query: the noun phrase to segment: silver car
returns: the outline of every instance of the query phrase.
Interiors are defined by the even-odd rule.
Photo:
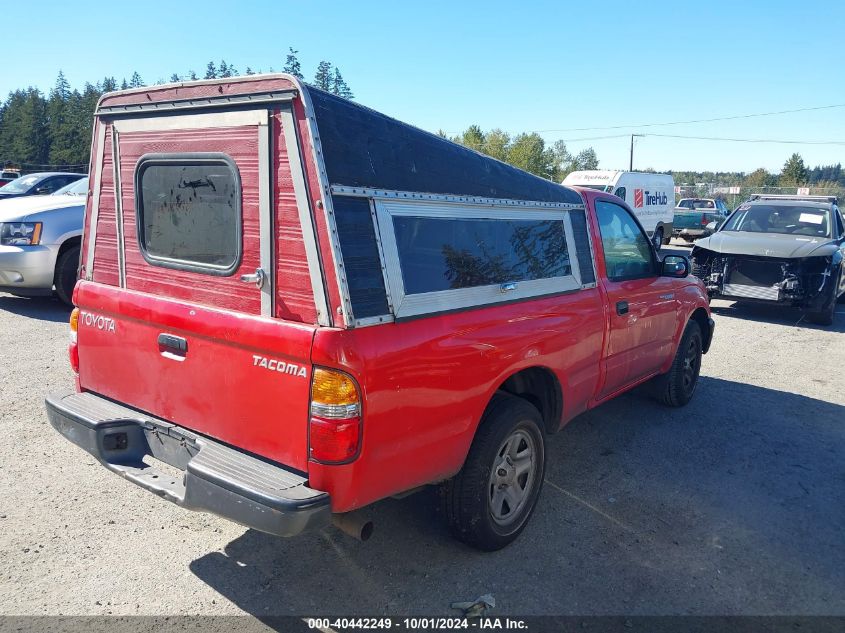
[[[72,302],[72,293],[76,281],[79,262],[84,211],[88,190],[88,177],[76,181],[48,196],[32,196],[0,201],[0,291],[22,296],[50,295],[54,289],[59,298],[69,306]]]

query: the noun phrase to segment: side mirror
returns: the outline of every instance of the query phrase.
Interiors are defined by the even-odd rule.
[[[691,268],[690,262],[686,257],[670,255],[670,256],[665,257],[662,263],[662,275],[665,276],[677,278],[685,278],[690,274]]]
[[[715,221],[711,221],[713,222],[708,223],[705,228],[708,230],[712,231],[716,231],[719,225],[719,222]]]

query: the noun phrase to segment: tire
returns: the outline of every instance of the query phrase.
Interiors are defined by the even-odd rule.
[[[819,312],[808,312],[806,316],[808,321],[814,324],[825,326],[829,326],[833,324],[835,316],[836,305],[838,300],[837,291],[841,282],[841,271],[837,274],[835,282],[832,286],[831,295],[827,308]]]
[[[655,248],[658,252],[663,244],[664,232],[662,226],[654,231],[652,238],[652,242]]]
[[[516,539],[525,527],[535,507],[542,487],[545,467],[544,439],[541,416],[537,408],[522,398],[498,392],[494,397],[482,419],[464,465],[460,472],[444,485],[444,497],[445,511],[452,533],[459,540],[482,551],[493,551],[501,549]],[[526,459],[525,470],[520,471],[518,462]]]
[[[69,306],[73,306],[72,297],[73,291],[76,283],[80,256],[80,246],[73,246],[62,252],[57,261],[54,277],[54,284],[56,289],[56,293],[61,301]]]
[[[700,327],[696,321],[690,320],[686,327],[669,371],[653,379],[654,396],[662,404],[673,407],[680,407],[686,405],[691,399],[695,391],[700,371],[702,355],[702,335]]]

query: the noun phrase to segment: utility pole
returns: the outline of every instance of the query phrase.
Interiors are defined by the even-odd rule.
[[[634,137],[640,137],[645,136],[642,134],[631,134],[630,152],[630,156],[629,171],[633,171],[633,161],[634,141]]]

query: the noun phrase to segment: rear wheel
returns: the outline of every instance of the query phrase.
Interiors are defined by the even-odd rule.
[[[512,542],[523,530],[535,507],[542,485],[544,473],[544,441],[541,416],[538,410],[526,400],[507,394],[497,394],[489,406],[480,425],[462,470],[451,480],[445,484],[444,497],[447,517],[454,536],[469,545],[485,551],[498,550]]]
[[[700,327],[696,321],[690,320],[687,325],[669,371],[655,378],[653,382],[654,393],[658,401],[667,406],[678,407],[686,405],[691,399],[696,388],[700,371],[702,355],[702,336]]]
[[[61,301],[67,305],[72,306],[72,298],[73,290],[77,280],[78,269],[80,254],[80,246],[72,246],[61,253],[58,259],[54,275],[54,283],[57,294]]]
[[[664,231],[662,227],[655,230],[652,236],[652,241],[656,250],[660,250],[663,243],[664,235]]]

